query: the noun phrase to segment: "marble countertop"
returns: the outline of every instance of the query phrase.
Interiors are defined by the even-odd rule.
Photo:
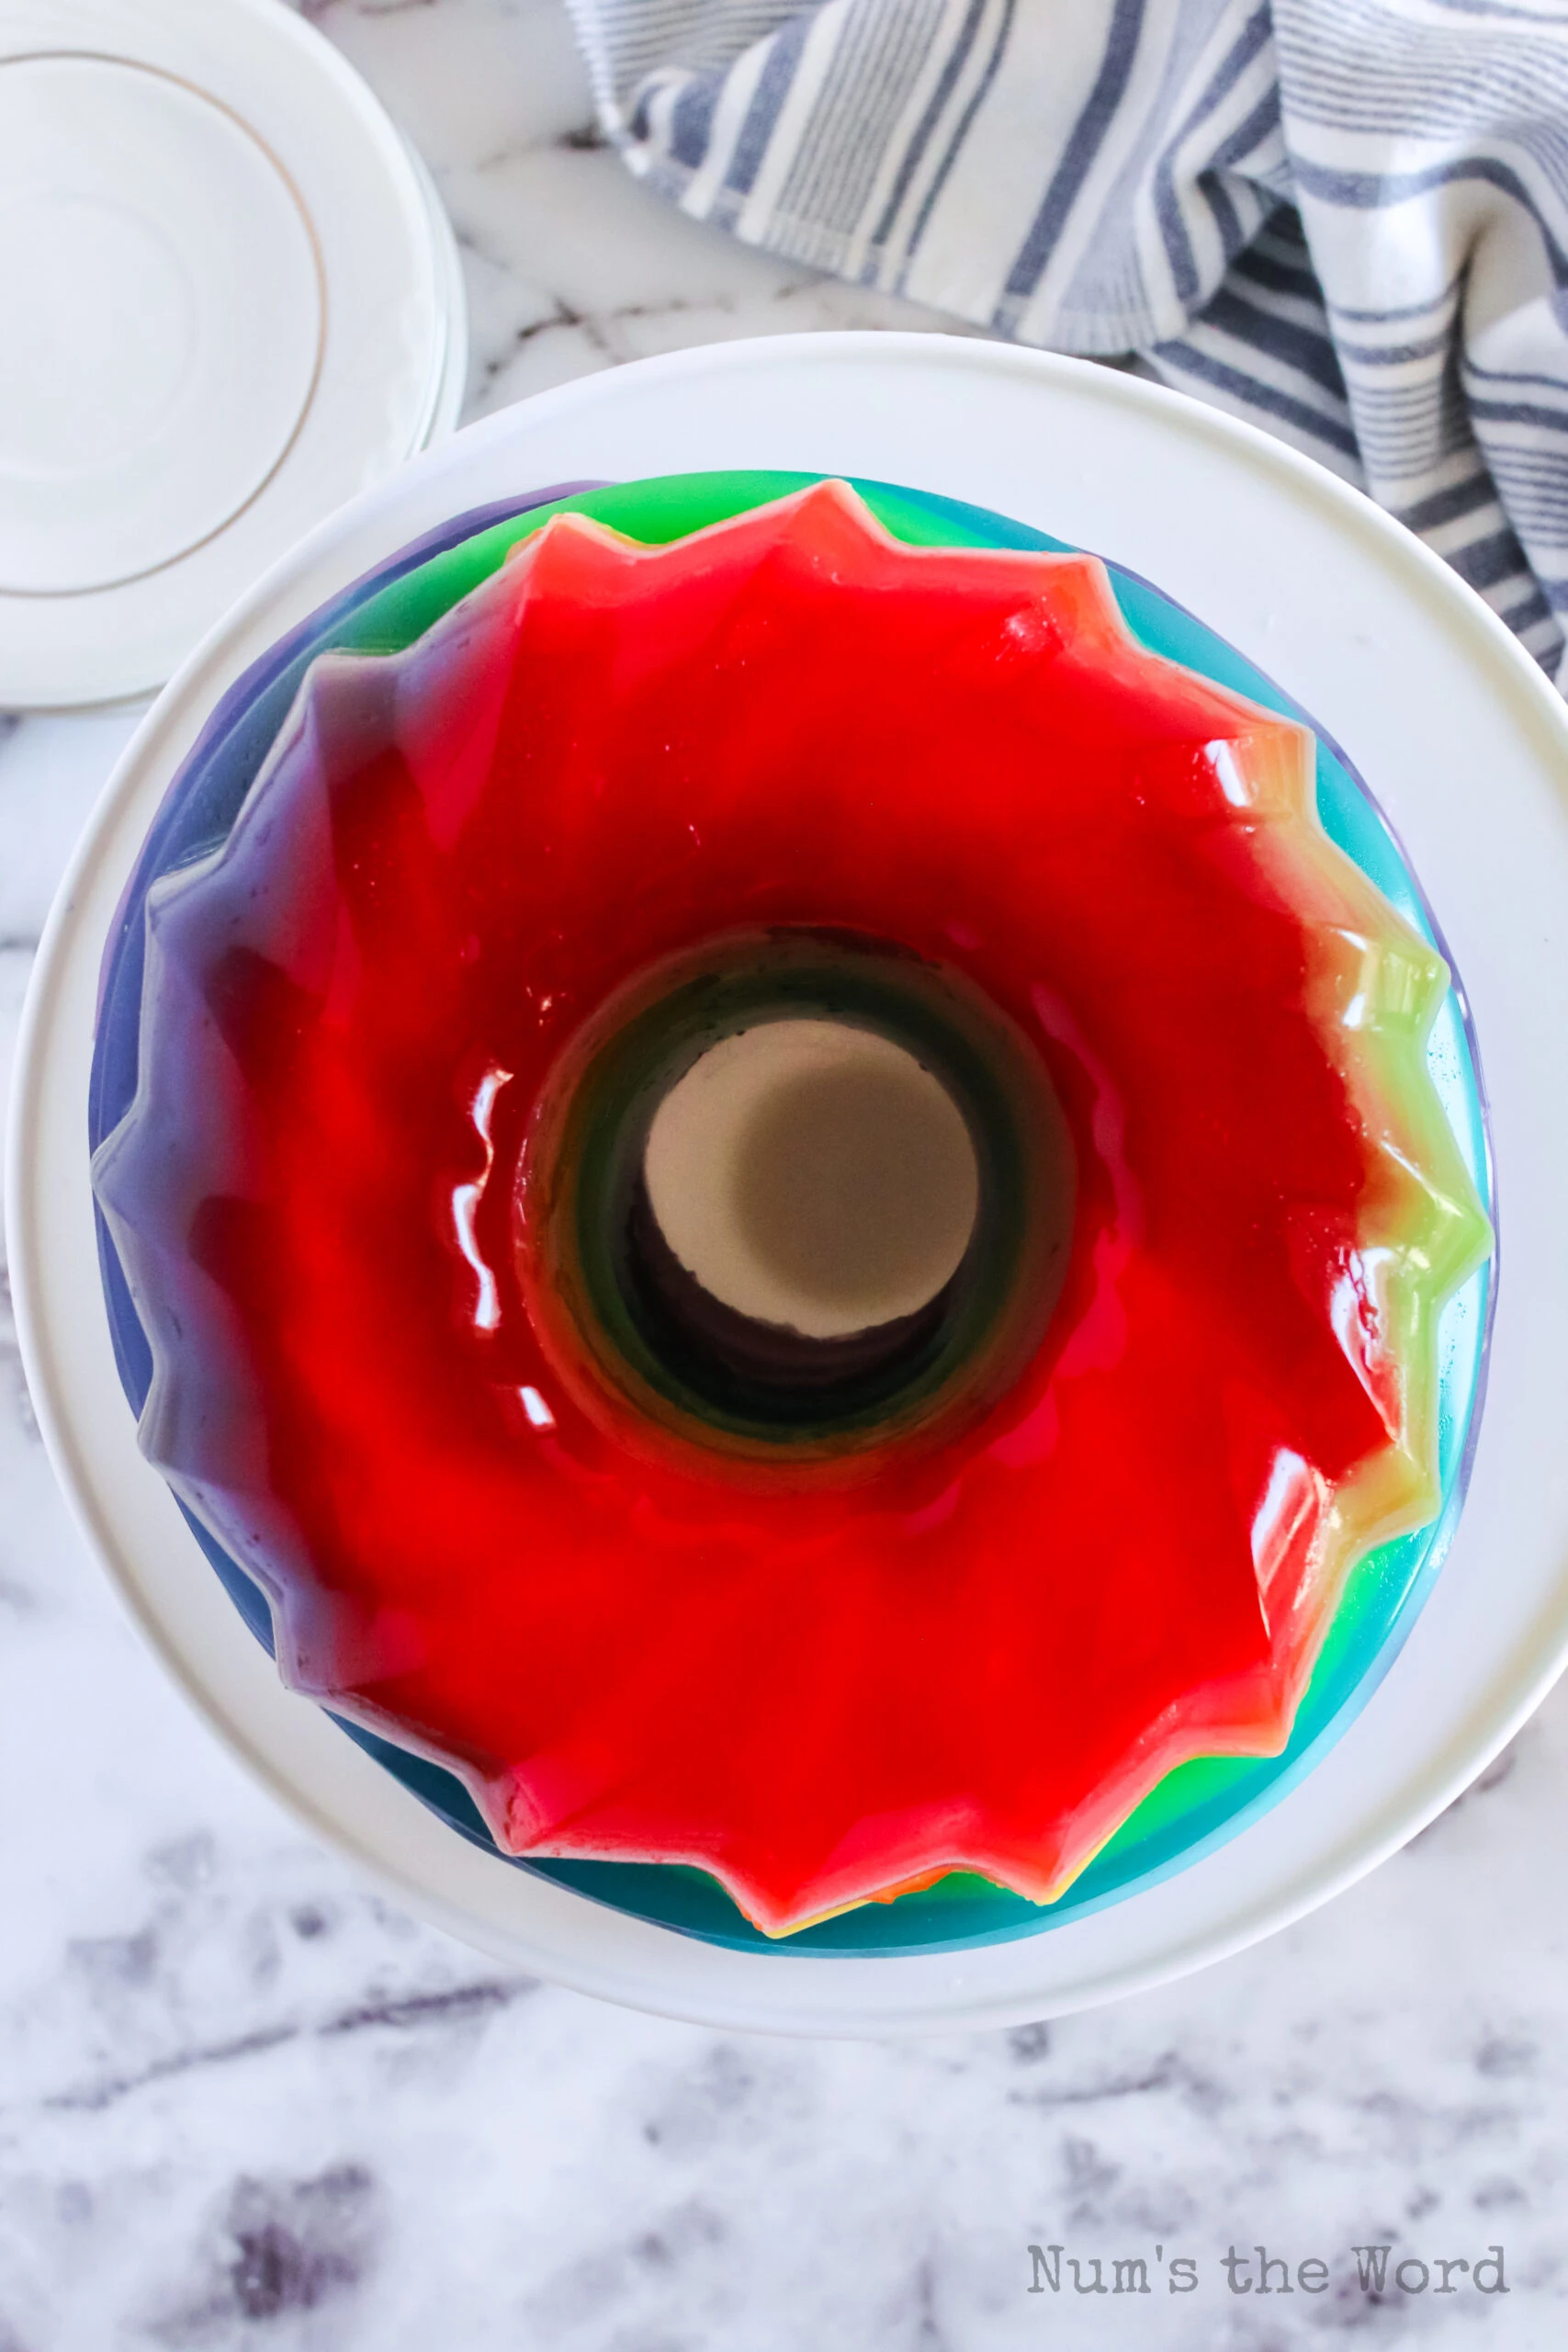
[[[292,1825],[211,1739],[146,1653],[73,1531],[36,1438],[8,1323],[0,1329],[0,2352],[115,2352],[126,2346],[381,2352],[983,2352],[1043,2344],[1260,2352],[1333,2340],[1551,2347],[1568,2338],[1568,1692],[1560,1693],[1462,1801],[1368,1882],[1267,1945],[1167,1990],[1045,2028],[914,2043],[796,2045],[673,2026],[511,1975],[391,1907]],[[709,339],[823,326],[938,323],[747,252],[661,208],[600,143],[558,0],[311,0],[308,12],[364,71],[431,161],[459,231],[474,317],[473,413],[631,356]],[[134,713],[0,722],[0,1080],[8,1069],[31,955],[73,838],[135,718]],[[1388,2247],[1382,2291],[1356,2246]]]

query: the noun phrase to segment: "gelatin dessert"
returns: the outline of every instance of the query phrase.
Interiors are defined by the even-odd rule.
[[[535,1861],[694,1868],[772,1937],[966,1874],[1053,1905],[1163,1782],[1198,1759],[1279,1757],[1357,1565],[1435,1522],[1450,1489],[1438,1318],[1490,1252],[1488,1220],[1432,1077],[1427,1036],[1450,1002],[1444,959],[1323,829],[1307,726],[1140,642],[1095,558],[890,528],[897,506],[834,480],[626,486],[612,523],[570,499],[404,567],[399,628],[311,658],[265,729],[249,705],[255,774],[229,820],[146,890],[145,927],[113,946],[137,987],[135,1091],[102,1127],[94,1183],[150,1355],[141,1439],[206,1537],[265,1591],[283,1675],[373,1737],[458,1776],[501,1851]]]

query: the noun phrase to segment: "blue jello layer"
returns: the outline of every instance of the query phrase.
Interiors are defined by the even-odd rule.
[[[773,1943],[751,1927],[715,1880],[682,1865],[513,1861],[614,1907],[713,1942],[802,1955],[934,1951],[1048,1932],[1168,1876],[1255,1822],[1301,1781],[1359,1713],[1396,1657],[1438,1572],[1462,1507],[1483,1393],[1495,1279],[1490,1266],[1472,1277],[1445,1308],[1440,1328],[1440,1513],[1430,1527],[1374,1552],[1353,1571],[1283,1755],[1271,1759],[1203,1759],[1176,1770],[1145,1800],[1063,1898],[1046,1909],[964,1873],[889,1904],[868,1905]],[[148,889],[159,876],[207,854],[225,839],[315,657],[325,650],[398,651],[501,562],[508,548],[563,508],[590,514],[639,539],[658,542],[804,486],[815,475],[750,474],[670,478],[654,483],[553,489],[457,517],[352,585],[272,648],[224,697],[173,784],[145,843],[107,953],[89,1102],[94,1150],[120,1120],[135,1093]],[[1112,564],[1107,567],[1126,623],[1144,645],[1310,727],[1317,742],[1317,801],[1325,829],[1410,922],[1453,963],[1389,821],[1341,752],[1293,701],[1233,648],[1148,582]],[[1474,1037],[1457,973],[1427,1049],[1432,1076],[1482,1201],[1495,1225],[1490,1144]],[[1067,550],[1067,543],[976,508],[872,481],[854,485],[892,534],[912,543]],[[462,1836],[494,1850],[476,1807],[454,1775],[344,1721],[340,1727]],[[105,1295],[123,1387],[139,1416],[152,1378],[151,1355],[107,1228],[98,1224]],[[196,1537],[252,1631],[271,1650],[273,1634],[265,1600],[243,1569],[192,1519]]]

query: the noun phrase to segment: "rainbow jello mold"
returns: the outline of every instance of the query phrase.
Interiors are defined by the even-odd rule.
[[[117,1124],[98,1162],[98,1181],[159,1372],[143,1419],[144,1441],[211,1537],[238,1557],[270,1591],[290,1679],[353,1710],[375,1737],[389,1730],[412,1751],[457,1765],[493,1828],[514,1849],[561,1853],[556,1869],[674,1876],[646,1865],[670,1861],[705,1866],[774,1932],[929,1876],[977,1867],[1032,1899],[1060,1902],[1064,1887],[1076,1880],[1080,1897],[1092,1873],[1153,1834],[1171,1790],[1193,1775],[1210,1776],[1196,1812],[1237,1820],[1247,1802],[1235,1800],[1248,1767],[1183,1758],[1269,1754],[1282,1747],[1351,1566],[1380,1544],[1384,1634],[1435,1548],[1411,1532],[1439,1519],[1459,1481],[1466,1388],[1474,1386],[1483,1307],[1478,1293],[1460,1317],[1472,1342],[1440,1362],[1436,1315],[1484,1256],[1487,1229],[1467,1169],[1427,1075],[1427,1035],[1435,1015],[1447,1021],[1449,1050],[1467,1055],[1440,959],[1319,831],[1312,808],[1311,741],[1295,721],[1268,711],[1243,664],[1139,584],[1117,582],[1120,612],[1099,568],[1085,559],[1007,552],[1006,537],[1037,544],[1036,537],[906,495],[867,489],[868,508],[833,484],[805,489],[692,548],[680,520],[752,509],[769,483],[727,478],[599,492],[571,502],[619,519],[634,538],[675,540],[668,556],[653,556],[592,526],[565,521],[540,535],[536,517],[471,534],[346,616],[352,634],[414,649],[400,662],[326,662],[309,680],[300,707],[229,842],[203,865],[162,887],[151,903],[155,946],[143,1031],[142,1090]],[[627,907],[639,908],[649,847],[617,804],[615,826],[576,841],[586,802],[563,767],[557,807],[543,821],[537,798],[527,803],[526,842],[556,855],[564,841],[604,912],[603,937],[587,943],[581,903],[565,899],[556,911],[579,916],[568,978],[577,991],[550,1034],[536,1035],[535,1077],[513,1100],[533,1102],[571,1041],[623,986],[721,937],[731,985],[738,973],[752,989],[750,1017],[756,1018],[758,977],[777,987],[782,955],[792,1002],[897,1028],[897,956],[918,959],[922,988],[975,992],[993,1008],[1005,1042],[976,1047],[981,1091],[1015,1049],[1048,1064],[1047,1077],[1067,1109],[1079,1150],[1080,1215],[1074,1270],[1047,1329],[1001,1329],[994,1316],[958,1366],[910,1406],[905,1391],[891,1416],[862,1415],[853,1430],[792,1426],[787,1437],[753,1425],[723,1428],[722,1396],[717,1412],[634,1361],[636,1346],[610,1331],[608,1351],[591,1343],[572,1361],[570,1337],[549,1328],[549,1301],[570,1291],[571,1269],[545,1251],[512,1250],[505,1226],[511,1185],[503,1181],[492,1197],[502,1204],[479,1257],[498,1283],[511,1283],[516,1264],[516,1295],[496,1326],[461,1333],[472,1378],[492,1401],[502,1396],[525,1401],[495,1431],[510,1463],[569,1456],[562,1492],[578,1496],[604,1476],[608,1458],[637,1464],[622,1509],[623,1548],[631,1531],[642,1548],[627,1565],[665,1611],[682,1577],[671,1564],[696,1562],[703,1605],[690,1609],[684,1636],[701,1656],[703,1671],[660,1679],[649,1658],[661,1654],[647,1630],[629,1642],[619,1684],[608,1657],[626,1591],[597,1590],[574,1635],[552,1621],[556,1667],[585,1635],[578,1653],[585,1689],[610,1690],[606,1721],[639,1727],[646,1753],[668,1753],[694,1724],[702,1735],[702,1774],[729,1809],[730,1823],[697,1822],[702,1802],[696,1781],[683,1783],[688,1827],[672,1831],[668,1819],[651,1833],[604,1796],[617,1785],[601,1723],[574,1750],[558,1743],[546,1762],[513,1759],[498,1770],[494,1740],[469,1739],[466,1749],[433,1700],[420,1645],[430,1646],[429,1599],[410,1610],[407,1586],[384,1590],[379,1582],[407,1529],[405,1489],[394,1521],[375,1503],[361,1509],[351,1551],[374,1553],[369,1583],[351,1590],[324,1527],[340,1542],[351,1516],[339,1497],[300,1542],[312,1483],[331,1484],[332,1463],[348,1463],[361,1498],[373,1485],[363,1451],[355,1463],[337,1422],[334,1451],[320,1445],[320,1433],[334,1426],[333,1399],[375,1393],[376,1377],[398,1357],[384,1310],[400,1296],[396,1282],[378,1289],[369,1258],[347,1321],[362,1333],[377,1332],[369,1351],[344,1377],[320,1328],[300,1351],[296,1307],[288,1307],[266,1344],[276,1351],[269,1371],[257,1382],[256,1317],[269,1295],[279,1301],[333,1297],[341,1310],[341,1253],[356,1254],[363,1235],[417,1234],[422,1265],[439,1223],[432,1224],[430,1167],[421,1165],[422,1204],[400,1197],[389,1225],[363,1193],[322,1217],[321,1182],[283,1184],[267,1139],[298,1119],[302,1064],[258,1125],[255,1110],[281,1039],[302,1034],[343,991],[375,1009],[346,1061],[335,1043],[306,1091],[318,1123],[298,1130],[315,1167],[364,1168],[363,1134],[390,1134],[362,1083],[373,1064],[389,1079],[389,1102],[411,1069],[399,1056],[429,1021],[432,975],[461,972],[463,942],[452,924],[463,891],[475,889],[474,874],[501,878],[483,938],[495,936],[496,909],[530,903],[493,835],[443,912],[428,910],[393,838],[400,822],[411,841],[422,824],[433,835],[495,794],[495,763],[472,758],[461,785],[455,781],[451,725],[485,726],[484,711],[515,690],[517,663],[507,673],[494,649],[508,628],[525,636],[532,584],[546,619],[544,666],[530,670],[528,756],[538,760],[541,698],[536,689],[565,666],[560,645],[547,638],[552,598],[556,616],[589,616],[588,637],[616,599],[636,604],[636,584],[664,567],[655,595],[669,614],[671,581],[711,612],[726,582],[793,569],[804,611],[830,573],[836,594],[832,639],[840,642],[857,577],[865,597],[893,598],[897,580],[923,567],[921,594],[936,582],[949,618],[928,635],[916,673],[929,696],[913,722],[895,708],[881,713],[883,765],[861,770],[900,776],[905,848],[893,885],[877,878],[874,829],[863,829],[837,866],[821,854],[820,825],[809,858],[791,862],[781,821],[803,820],[802,795],[762,791],[754,775],[718,882],[712,873],[678,922],[626,920]],[[1336,1207],[1325,1206],[1323,1160],[1314,1170],[1304,1214],[1280,1221],[1274,1256],[1261,1271],[1274,1281],[1263,1320],[1277,1335],[1301,1295],[1316,1288],[1337,1366],[1339,1454],[1329,1469],[1303,1442],[1283,1444],[1278,1408],[1262,1435],[1248,1427],[1249,1400],[1268,1392],[1259,1364],[1235,1351],[1237,1379],[1197,1404],[1166,1381],[1157,1409],[1138,1424],[1139,1457],[1191,1461],[1207,1442],[1212,1467],[1206,1509],[1229,1477],[1249,1478],[1250,1535],[1264,1550],[1252,1564],[1254,1602],[1262,1578],[1264,1638],[1248,1649],[1243,1593],[1213,1602],[1210,1629],[1221,1624],[1224,1641],[1201,1673],[1123,1738],[1118,1764],[1089,1758],[1050,1835],[1037,1818],[1021,1827],[1019,1792],[1028,1784],[1027,1705],[1051,1691],[1048,1643],[1012,1686],[1003,1790],[979,1800],[963,1784],[964,1753],[1000,1752],[977,1715],[948,1706],[970,1733],[964,1744],[949,1744],[945,1792],[922,1799],[891,1827],[886,1757],[909,1753],[908,1723],[928,1724],[965,1672],[961,1643],[947,1636],[981,1627],[990,1647],[971,1653],[969,1687],[995,1693],[995,1662],[1018,1650],[1020,1590],[1039,1600],[1042,1623],[1051,1578],[1038,1568],[987,1593],[976,1590],[981,1568],[1015,1560],[1021,1544],[1065,1523],[1061,1505],[1019,1504],[1061,1444],[1065,1396],[1071,1415],[1125,1321],[1130,1269],[1153,1268],[1142,1307],[1174,1349],[1214,1292],[1181,1291],[1181,1224],[1157,1194],[1152,1200],[1138,1150],[1124,1140],[1151,1097],[1118,1083],[1112,1005],[1116,987],[1143,985],[1145,1009],[1160,1000],[1173,1066],[1196,1036],[1240,1058],[1227,1074],[1233,1098],[1273,1091],[1282,1107],[1270,1130],[1275,1186],[1287,1156],[1292,1106],[1303,1091],[1348,1089],[1358,1118],[1339,1127],[1376,1137],[1356,1170],[1340,1166]],[[1223,869],[1229,861],[1232,886],[1253,922],[1253,963],[1217,959],[1215,970],[1193,978],[1201,928],[1177,967],[1150,958],[1159,925],[1142,917],[1137,891],[1162,899],[1157,858],[1148,871],[1120,859],[1107,933],[1115,934],[1117,957],[1090,986],[1082,978],[1093,957],[1081,922],[1075,949],[1066,938],[1082,910],[1057,876],[1055,964],[1034,954],[998,978],[993,941],[1008,930],[1007,899],[1016,935],[1021,842],[1036,860],[1026,911],[1037,915],[1049,886],[1044,869],[1072,823],[1079,828],[1075,864],[1062,870],[1103,880],[1110,867],[1095,867],[1084,829],[1092,831],[1098,809],[1062,784],[1041,827],[1038,808],[1027,796],[1005,801],[1013,832],[1004,837],[982,792],[956,801],[925,759],[931,691],[953,710],[996,704],[999,670],[1013,697],[1003,715],[1015,752],[1021,727],[1039,729],[1038,681],[1054,672],[1055,733],[1047,741],[1102,757],[1109,741],[1173,842],[1205,836],[1201,859]],[[754,1594],[756,1623],[790,1623],[791,1608],[825,1632],[818,1647],[830,1655],[838,1713],[814,1714],[799,1698],[811,1647],[796,1648],[795,1703],[774,1711],[775,1752],[814,1724],[821,1770],[805,1790],[776,1773],[772,1849],[750,1823],[750,1846],[732,1829],[741,1809],[733,1751],[715,1740],[721,1718],[742,1747],[759,1721],[753,1705],[742,1724],[713,1701],[727,1661],[713,1653],[715,1526],[728,1530],[735,1557],[756,1566],[756,1529],[786,1530],[783,1575]],[[447,1197],[490,1177],[497,1154],[510,1171],[525,1161],[523,1132],[496,1133],[492,1115],[505,1096],[492,1089],[483,1122],[473,1117],[491,1072],[519,1081],[514,1031],[502,1048],[476,1033],[446,1057]],[[1290,1018],[1261,1033],[1295,1057],[1289,1085],[1260,1057],[1236,1001],[1238,974],[1278,948]],[[1219,688],[1151,660],[1122,627],[1130,595],[1168,633],[1187,633],[1207,657],[1234,673]],[[938,1634],[924,1625],[925,1646],[942,1649],[941,1674],[920,1689],[919,1646],[900,1655],[904,1676],[889,1673],[900,1627],[920,1598],[919,1581],[963,1580]],[[287,1268],[244,1235],[245,1211],[288,1194],[303,1213]],[[1095,1672],[1119,1672],[1124,1694],[1130,1657],[1154,1616],[1123,1611],[1109,1670],[1077,1642],[1077,1667],[1091,1685]],[[1341,818],[1360,824],[1364,852],[1398,874],[1387,840],[1329,752],[1325,772],[1343,785]],[[919,632],[851,645],[848,683],[886,676]],[[622,708],[637,647],[619,645],[606,673],[616,681],[608,700],[577,691],[557,707],[581,712]],[[712,801],[647,793],[656,815],[679,815],[689,834],[712,833]],[[776,612],[741,613],[739,668],[764,663]],[[943,1889],[904,1896],[890,1920],[923,1904],[940,1931],[942,1907],[1008,1901]],[[1058,1656],[1087,1615],[1080,1587],[1059,1591],[1051,1629]],[[494,1628],[494,1579],[474,1570],[471,1546],[464,1573],[491,1596],[489,1618],[476,1619],[449,1654],[482,1655],[483,1622]],[[342,910],[357,887],[344,876],[372,877],[359,898],[355,953],[362,968],[344,978]],[[846,1617],[846,1583],[878,1584],[881,1612]],[[450,619],[427,627],[460,584],[491,567],[491,577]],[[1239,1156],[1196,1153],[1174,1195],[1203,1171],[1233,1174]],[[463,1254],[447,1249],[444,1311],[472,1270]],[[1103,1548],[1116,1534],[1068,1514],[1080,1564],[1089,1556],[1087,1528]],[[774,1850],[814,1822],[816,1860]],[[989,545],[986,559],[940,558],[943,539]],[[1109,1037],[1089,1034],[1074,988],[1087,989]],[[607,893],[607,861],[639,888],[629,901]],[[835,707],[836,728],[824,731],[818,713],[818,741],[841,743],[852,701]],[[526,548],[502,571],[492,571],[502,541],[527,535]],[[436,1521],[427,1522],[414,1549],[434,1564],[441,1552]],[[1394,1602],[1386,1570],[1402,1543],[1408,1571]],[[574,1330],[601,1329],[592,1298],[566,1319]],[[547,984],[555,967],[536,968],[534,1001],[549,997],[552,1011],[560,993]],[[229,759],[256,705],[230,715]],[[963,1018],[939,1007],[931,1016],[950,1038],[964,1030]],[[709,761],[727,787],[738,772],[733,741],[722,761]],[[100,1132],[108,1133],[112,1098],[105,1070],[98,1097]],[[930,552],[913,560],[886,532],[927,541]],[[416,977],[388,1029],[398,973]],[[404,894],[391,929],[376,935],[390,895]],[[1180,1105],[1156,1123],[1168,1142],[1181,1126]],[[592,1547],[562,1553],[579,1581]],[[1157,1608],[1163,1597],[1123,1565],[1134,1589]],[[1231,1415],[1221,1443],[1201,1409]],[[1471,1079],[1458,1069],[1458,1100],[1473,1111]],[[818,817],[847,805],[840,792],[814,805]],[[755,865],[758,811],[771,855]],[[1483,1148],[1472,1118],[1472,1165],[1483,1171]],[[1292,979],[1287,935],[1305,944]],[[1190,1851],[1193,1804],[1178,1803]],[[349,804],[362,800],[368,814],[356,834]],[[1115,1691],[1100,1693],[1100,1721],[1116,1706]],[[538,1643],[513,1644],[513,1657],[543,1655]],[[507,1551],[492,1537],[482,1548],[491,1564]],[[389,823],[389,795],[402,794],[402,815]],[[504,1331],[513,1352],[502,1366],[495,1344]],[[1167,1236],[1165,1254],[1148,1241],[1151,1223]],[[821,1807],[839,1804],[836,1840]],[[1318,746],[1318,795],[1324,794],[1325,754]],[[1180,1633],[1174,1618],[1163,1625],[1167,1646]],[[819,670],[837,659],[818,639]],[[289,1419],[300,1396],[310,1398],[303,1419]],[[462,1510],[446,1511],[446,1527],[461,1530]],[[1440,1426],[1446,1378],[1451,1427]],[[198,794],[204,774],[201,752],[192,771]],[[757,1789],[770,1781],[766,1765],[752,1771]],[[1200,1129],[1220,1095],[1211,1086]],[[646,737],[637,775],[647,786]],[[1007,1152],[991,1136],[993,1170]],[[933,1032],[924,1035],[930,1053],[944,1050]],[[284,1494],[279,1487],[299,1474],[300,1490]],[[408,831],[408,808],[420,802],[418,823]],[[423,1328],[423,1341],[438,1332],[439,1316]],[[1077,1724],[1080,1751],[1092,1709]],[[381,936],[380,962],[365,942]],[[267,1431],[267,1450],[258,1457],[257,1432]],[[1237,687],[1253,691],[1252,705],[1237,700]],[[1095,705],[1097,735],[1082,714]],[[867,1838],[868,1810],[882,1825]],[[1239,1210],[1229,1229],[1240,1231],[1247,1218]],[[787,1476],[778,1476],[781,1455],[788,1455]]]

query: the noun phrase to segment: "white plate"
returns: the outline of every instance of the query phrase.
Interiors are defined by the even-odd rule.
[[[1371,1868],[1448,1804],[1538,1704],[1568,1654],[1568,1102],[1561,1047],[1568,1020],[1568,711],[1491,613],[1439,561],[1363,498],[1283,446],[1179,396],[1085,364],[967,340],[838,334],[727,345],[648,361],[550,392],[474,427],[313,532],[212,634],[150,713],[102,800],[51,916],[24,1019],[6,1201],[23,1354],[46,1442],[85,1530],[153,1642],[210,1722],[283,1800],[434,1920],[512,1962],[605,1996],[677,2014],[767,2030],[868,2034],[997,2023],[1065,2011],[1193,1968],[1285,1924]],[[86,1155],[86,1091],[99,962],[119,895],[164,789],[217,697],[274,639],[366,569],[454,513],[558,481],[709,468],[776,467],[877,476],[986,505],[1109,555],[1186,603],[1296,695],[1356,761],[1399,830],[1469,984],[1493,1106],[1506,1245],[1487,1404],[1469,1503],[1450,1557],[1404,1650],[1362,1714],[1313,1773],[1260,1822],[1171,1879],[1097,1914],[1021,1940],[934,1957],[835,1957],[722,1950],[618,1914],[470,1848],[275,1677],[135,1443],[99,1297]]]
[[[233,597],[312,524],[453,426],[460,401],[467,331],[452,236],[424,171],[339,52],[276,0],[0,0],[0,707],[51,707],[117,698],[158,684]]]

